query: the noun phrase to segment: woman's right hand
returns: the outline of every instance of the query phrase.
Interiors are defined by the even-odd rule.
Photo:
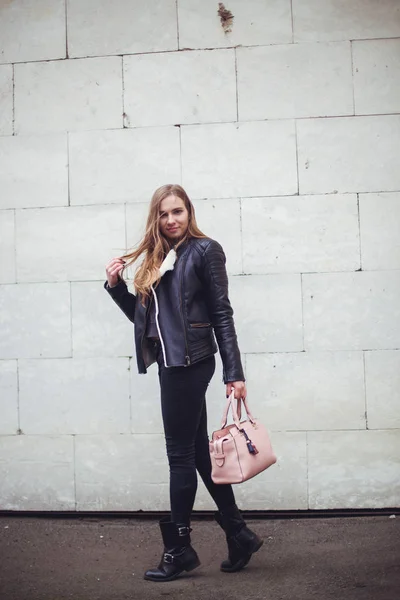
[[[113,258],[106,266],[106,270],[108,286],[111,288],[116,286],[120,282],[119,274],[125,266],[125,261],[120,258]]]

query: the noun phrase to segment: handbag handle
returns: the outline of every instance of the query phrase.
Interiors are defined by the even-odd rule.
[[[241,407],[241,403],[243,403],[248,419],[253,423],[256,421],[250,411],[247,399],[242,398],[242,399],[237,400],[237,409],[235,405],[234,389],[233,389],[227,401],[223,416],[221,423],[221,428],[224,429],[227,423],[229,413],[229,409],[232,408],[233,420],[238,429],[240,429]]]

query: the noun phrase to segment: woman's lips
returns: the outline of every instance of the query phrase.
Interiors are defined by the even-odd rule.
[[[166,230],[172,232],[177,230],[178,228],[179,227],[175,227],[171,228],[169,228]]]

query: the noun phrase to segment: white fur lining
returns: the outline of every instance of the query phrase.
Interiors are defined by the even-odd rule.
[[[170,271],[174,269],[174,265],[177,257],[175,250],[172,248],[169,252],[160,266],[159,270],[161,278],[167,271]]]

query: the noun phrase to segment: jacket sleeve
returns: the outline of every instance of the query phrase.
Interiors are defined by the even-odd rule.
[[[134,323],[135,311],[136,300],[136,296],[128,291],[126,283],[121,279],[117,285],[110,288],[107,281],[104,283],[104,287],[119,307],[124,313],[131,322]]]
[[[207,297],[207,303],[211,320],[215,333],[223,365],[223,378],[225,383],[235,381],[245,381],[233,318],[233,310],[230,303],[228,295],[228,279],[225,265],[226,261],[225,255],[221,245],[212,239],[204,251],[204,280]]]

